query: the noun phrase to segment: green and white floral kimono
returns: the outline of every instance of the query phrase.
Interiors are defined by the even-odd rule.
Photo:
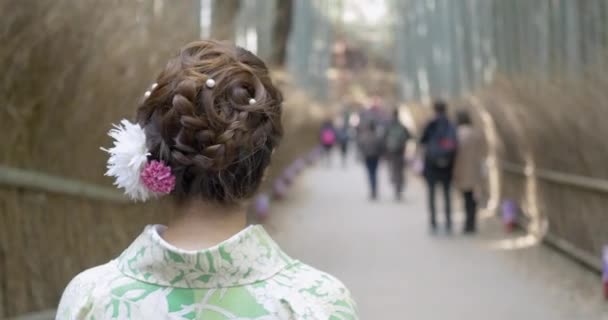
[[[65,290],[58,309],[57,319],[66,320],[143,319],[147,320],[166,319],[202,319],[206,320],[233,319],[273,320],[277,319],[346,320],[357,319],[354,303],[347,289],[335,278],[287,256],[270,237],[261,226],[251,226],[215,247],[200,251],[186,251],[173,247],[161,238],[164,225],[147,226],[143,233],[116,259],[104,265],[87,270],[75,277]]]

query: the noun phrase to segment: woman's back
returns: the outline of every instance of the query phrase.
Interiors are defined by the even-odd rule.
[[[459,145],[454,167],[454,183],[459,189],[466,190],[473,190],[479,185],[481,178],[482,163],[484,154],[484,141],[480,134],[470,125],[462,125],[458,127],[458,137]]]
[[[383,138],[377,131],[375,125],[370,128],[366,128],[362,130],[359,134],[358,139],[358,143],[360,151],[364,157],[380,157],[383,151],[384,142]]]
[[[57,319],[334,319],[355,319],[355,307],[348,291],[337,279],[287,256],[260,226],[251,226],[215,247],[198,251],[183,251],[172,246],[160,238],[165,226],[156,225],[147,227],[134,243],[117,258],[106,264],[86,271],[77,276],[67,288],[58,311]]]

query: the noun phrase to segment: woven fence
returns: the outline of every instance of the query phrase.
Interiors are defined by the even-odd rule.
[[[138,101],[168,57],[180,46],[198,37],[199,26],[196,1],[173,2],[171,10],[166,10],[167,2],[159,1],[2,1],[0,11],[8,13],[0,22],[0,39],[3,44],[0,50],[0,69],[4,77],[0,84],[0,124],[3,134],[0,146],[1,179],[0,194],[0,318],[56,307],[61,292],[71,278],[85,268],[106,262],[117,255],[149,222],[168,222],[170,210],[163,210],[167,204],[139,206],[122,201],[111,186],[111,181],[103,176],[105,156],[99,147],[110,143],[106,133],[113,123],[124,117],[130,118]],[[58,190],[50,193],[49,186]]]

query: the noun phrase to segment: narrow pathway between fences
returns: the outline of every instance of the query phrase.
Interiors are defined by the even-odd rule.
[[[328,168],[321,164],[305,172],[297,181],[284,201],[274,204],[266,226],[287,252],[303,261],[335,275],[348,285],[358,303],[361,319],[490,319],[494,320],[531,319],[608,319],[608,307],[602,297],[601,280],[598,276],[543,245],[531,245],[524,234],[506,235],[495,217],[480,218],[480,232],[476,237],[462,236],[456,227],[453,236],[441,234],[431,235],[427,227],[426,197],[423,183],[414,177],[410,177],[405,201],[400,203],[393,201],[386,168],[381,168],[381,200],[375,203],[367,201],[367,187],[363,168],[352,160],[344,170],[335,158],[334,165]],[[461,226],[461,210],[456,211],[455,227]]]

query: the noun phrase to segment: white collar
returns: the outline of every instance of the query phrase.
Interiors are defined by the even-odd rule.
[[[267,279],[293,263],[292,259],[285,254],[260,225],[250,226],[230,238],[215,246],[204,250],[190,251],[177,248],[166,242],[160,235],[166,227],[161,225],[150,225],[145,228],[143,232],[121,255],[117,260],[119,270],[127,276],[148,283],[164,286],[182,288],[222,288],[248,284]]]

